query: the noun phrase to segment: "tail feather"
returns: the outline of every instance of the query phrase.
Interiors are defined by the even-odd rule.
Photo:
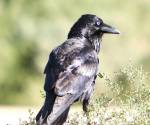
[[[50,96],[50,95],[46,97],[46,98],[45,102],[43,106],[39,112],[36,117],[37,125],[64,125],[62,124],[66,121],[70,107],[73,102],[80,96],[78,95],[74,95],[68,94],[64,96],[60,97],[57,96],[53,94],[53,95]]]
[[[66,120],[69,110],[70,106],[74,101],[75,100],[78,98],[78,95],[74,95],[68,94],[66,95],[61,97],[57,97],[55,100],[55,105],[54,103],[53,109],[49,116],[47,118],[47,124],[50,125],[60,125],[64,124],[59,122],[62,121],[62,120],[59,120],[64,117],[66,118],[64,119],[63,120],[63,121],[67,121]],[[58,124],[53,124],[56,123]]]
[[[56,95],[52,92],[50,93],[46,93],[46,98],[43,106],[40,110],[36,117],[36,124],[39,125],[44,125],[44,123],[45,123],[48,116],[51,112],[55,101]]]
[[[66,109],[55,121],[55,122],[52,123],[52,125],[63,125],[63,124],[67,119],[68,114],[70,109],[70,107]]]

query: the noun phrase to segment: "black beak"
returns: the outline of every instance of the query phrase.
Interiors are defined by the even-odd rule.
[[[120,31],[115,28],[103,23],[100,29],[103,33],[107,33],[116,34],[120,34]]]

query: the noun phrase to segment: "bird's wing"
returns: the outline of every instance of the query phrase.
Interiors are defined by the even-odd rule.
[[[97,57],[95,51],[91,50],[83,50],[83,52],[82,52],[72,60],[70,64],[65,68],[65,70],[58,75],[58,78],[55,84],[55,93],[60,96],[62,96],[68,94],[76,94],[82,91],[86,91],[94,79],[95,74],[96,75],[98,67]]]
[[[95,74],[96,75],[98,67],[97,68],[98,64],[97,53],[92,49],[88,47],[85,47],[81,48],[82,45],[74,45],[77,47],[67,45],[65,44],[60,47],[56,48],[51,54],[49,58],[49,60],[45,69],[47,80],[46,79],[47,84],[45,88],[54,88],[56,94],[60,96],[62,96],[69,93],[72,94],[78,93],[79,91],[84,90],[89,86],[85,83],[87,83],[94,79]],[[52,84],[50,84],[50,81],[53,81]]]

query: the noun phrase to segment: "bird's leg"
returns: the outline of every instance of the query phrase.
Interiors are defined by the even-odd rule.
[[[90,120],[90,116],[89,112],[90,112],[88,108],[89,103],[89,99],[85,100],[83,100],[83,109],[84,113],[87,118],[87,125],[91,125]]]
[[[88,112],[88,108],[89,100],[83,100],[83,110],[85,113]]]

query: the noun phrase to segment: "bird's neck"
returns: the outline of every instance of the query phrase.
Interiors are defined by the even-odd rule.
[[[90,37],[85,37],[87,40],[91,45],[94,50],[98,53],[99,53],[100,49],[100,47],[101,37],[97,36],[92,36]]]
[[[100,38],[98,37],[94,37],[90,39],[91,44],[94,49],[98,54],[100,50]]]
[[[98,53],[99,53],[100,49],[100,45],[101,39],[103,34],[99,36],[100,35],[96,36],[98,35],[94,35],[89,37],[85,35],[84,35],[81,33],[75,33],[72,37],[71,35],[67,38],[73,38],[77,37],[86,39],[87,41],[90,45],[90,47],[91,45],[93,49]]]

